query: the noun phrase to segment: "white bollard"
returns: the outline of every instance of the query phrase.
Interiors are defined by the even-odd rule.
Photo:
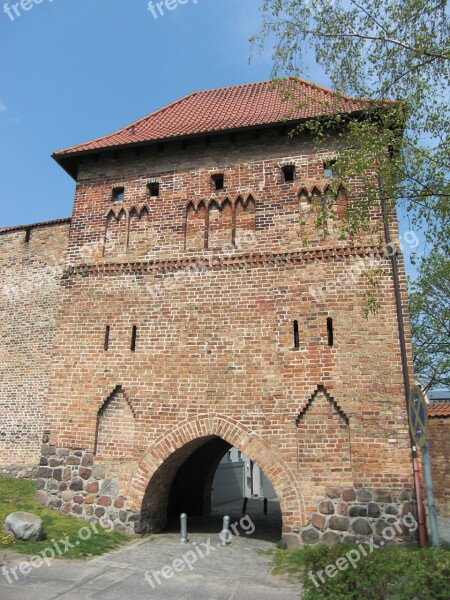
[[[219,535],[222,545],[224,546],[231,543],[231,539],[232,535],[230,529],[229,530],[230,524],[230,517],[228,516],[224,516],[223,521],[223,528]]]
[[[187,514],[183,512],[180,516],[181,536],[181,543],[185,545],[188,541],[187,522]]]

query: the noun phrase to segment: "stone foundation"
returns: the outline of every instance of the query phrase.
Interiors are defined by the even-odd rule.
[[[310,524],[301,531],[300,539],[302,545],[307,545],[323,543],[328,544],[333,544],[341,542],[352,543],[359,541],[367,541],[373,537],[374,543],[382,546],[415,541],[417,536],[417,531],[413,531],[404,524],[402,520],[407,514],[413,516],[405,521],[410,524],[413,518],[417,520],[416,509],[411,490],[391,490],[379,489],[373,490],[349,488],[328,488],[326,497],[318,506],[318,510],[312,514]],[[285,545],[293,545],[291,540],[286,540]]]
[[[282,537],[283,547],[295,547],[320,543],[333,544],[340,542],[352,543],[372,540],[379,546],[415,542],[417,533],[403,523],[403,518],[409,514],[409,523],[416,518],[416,511],[411,490],[401,490],[342,488],[327,488],[327,496],[318,504],[317,511],[312,514],[310,524]],[[36,493],[36,500],[63,513],[97,522],[104,525],[112,523],[115,529],[130,533],[146,533],[147,529],[143,523],[139,512],[128,510],[126,499],[121,496],[117,479],[107,477],[105,464],[94,464],[94,453],[55,447],[49,444],[45,434],[42,449],[41,464],[38,471],[38,489]]]
[[[95,465],[93,453],[56,447],[49,444],[47,435],[45,435],[40,466],[38,470],[38,479],[37,490],[35,499],[40,503],[72,516],[81,517],[89,521],[97,522],[102,525],[112,522],[115,529],[125,532],[134,533],[136,524],[140,519],[140,514],[133,511],[127,510],[125,497],[121,496],[117,479],[106,477],[106,465],[100,464]]]
[[[14,465],[0,465],[0,477],[8,478],[27,479],[36,479],[38,476],[38,466]]]

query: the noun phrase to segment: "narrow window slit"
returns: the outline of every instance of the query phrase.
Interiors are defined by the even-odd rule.
[[[133,353],[136,349],[137,331],[137,326],[133,326],[132,333],[131,344],[130,348]]]
[[[294,340],[294,348],[299,351],[300,347],[299,326],[299,325],[297,320],[295,320],[293,324]]]
[[[109,347],[110,337],[110,327],[111,326],[107,325],[105,330],[104,349],[106,351],[108,351]]]
[[[24,242],[26,243],[30,242],[31,236],[31,228],[27,228],[25,231]]]
[[[330,347],[334,346],[334,332],[333,319],[329,317],[328,319],[327,317],[327,326],[328,340],[328,344]]]

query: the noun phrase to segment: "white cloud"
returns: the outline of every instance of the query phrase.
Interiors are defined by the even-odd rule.
[[[2,101],[1,99],[0,101],[0,112],[5,112],[7,111],[7,107],[6,106]]]

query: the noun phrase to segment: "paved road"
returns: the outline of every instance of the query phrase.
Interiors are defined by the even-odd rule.
[[[299,585],[280,578],[274,578],[270,573],[270,558],[260,552],[274,547],[272,543],[264,540],[252,539],[244,534],[234,538],[231,546],[221,547],[218,536],[208,533],[191,534],[189,545],[180,545],[178,534],[170,533],[138,541],[112,554],[87,561],[55,561],[50,567],[44,566],[34,570],[27,576],[20,575],[19,581],[9,585],[4,575],[0,574],[0,600],[7,600],[138,600],[151,598],[169,600],[173,599],[194,600],[300,600]]]

